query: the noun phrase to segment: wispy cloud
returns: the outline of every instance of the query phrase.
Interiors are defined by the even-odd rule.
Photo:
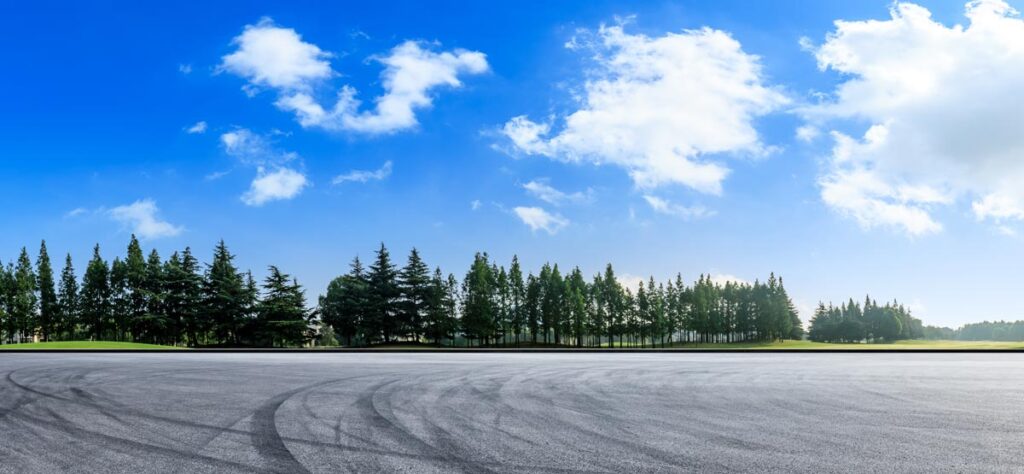
[[[354,170],[344,174],[337,176],[332,180],[332,184],[336,185],[348,182],[355,182],[364,183],[370,181],[376,181],[383,180],[390,176],[392,172],[392,163],[389,159],[378,170]]]
[[[237,158],[243,164],[257,167],[257,175],[251,183],[248,191],[241,196],[241,201],[250,206],[261,206],[268,202],[291,199],[297,196],[310,184],[305,174],[288,163],[299,159],[295,152],[284,152],[275,147],[267,137],[244,128],[240,128],[221,135],[221,143],[227,155]]]
[[[208,127],[207,123],[204,121],[199,121],[194,124],[186,129],[186,133],[191,134],[202,134],[206,132]]]
[[[567,193],[559,190],[551,186],[546,179],[537,179],[524,184],[523,188],[531,194],[539,199],[556,206],[566,203],[583,203],[593,201],[593,189],[588,189],[586,193],[582,192]]]
[[[517,217],[533,231],[542,230],[552,235],[558,232],[569,225],[569,221],[560,215],[551,213],[539,207],[515,207],[513,211]]]
[[[709,210],[702,206],[683,206],[652,195],[645,195],[644,198],[653,210],[662,214],[678,217],[684,219],[694,219],[712,216],[714,212]]]

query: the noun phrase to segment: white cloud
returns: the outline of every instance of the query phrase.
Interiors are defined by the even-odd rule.
[[[480,209],[482,205],[481,201],[479,200],[474,200],[470,202],[470,204],[471,210],[475,211]]]
[[[871,151],[887,138],[883,129],[872,127],[862,142],[833,131],[833,137],[837,144],[833,149],[831,160],[831,171],[819,178],[819,184],[823,201],[835,210],[854,219],[864,228],[885,227],[901,231],[911,236],[918,236],[939,232],[943,226],[932,218],[928,210],[935,205],[949,203],[949,197],[942,191],[926,185],[899,183],[895,178],[887,179],[869,164],[855,158]]]
[[[535,232],[541,230],[553,235],[568,225],[569,221],[563,217],[557,214],[553,214],[539,207],[516,207],[512,210],[520,220],[528,226]]]
[[[304,42],[299,34],[293,29],[276,26],[270,18],[263,18],[255,25],[247,25],[241,34],[232,40],[237,50],[223,57],[217,71],[226,71],[246,78],[253,87],[267,87],[288,91],[307,90],[316,82],[330,78],[334,73],[327,59],[332,56],[313,44]]]
[[[294,153],[281,151],[275,148],[268,138],[244,128],[240,128],[221,135],[220,140],[225,152],[230,156],[237,158],[243,163],[256,166],[279,165],[294,160],[298,156]]]
[[[414,110],[432,106],[431,90],[439,86],[458,87],[462,85],[459,74],[479,74],[489,70],[485,54],[475,51],[457,50],[439,53],[424,49],[415,41],[406,41],[393,49],[388,56],[373,58],[386,67],[381,75],[385,94],[375,99],[375,108],[371,111],[360,111],[361,102],[356,97],[356,89],[345,85],[338,94],[337,102],[330,110],[326,110],[307,93],[297,93],[281,97],[276,103],[280,108],[295,112],[301,126],[375,134],[389,133],[414,127],[418,124]]]
[[[804,125],[796,128],[796,138],[801,141],[809,143],[813,141],[820,135],[820,131],[817,127],[810,125]]]
[[[690,219],[708,217],[715,213],[702,206],[683,206],[652,195],[643,195],[645,200],[656,212],[685,219]]]
[[[233,40],[238,50],[224,57],[219,69],[244,77],[249,81],[245,91],[252,93],[254,88],[269,87],[277,90],[278,98],[275,103],[280,109],[293,112],[302,127],[318,127],[328,130],[375,134],[390,133],[414,127],[418,124],[414,110],[432,106],[431,91],[440,86],[461,87],[459,76],[463,74],[481,74],[489,69],[485,54],[480,52],[458,49],[442,52],[436,52],[423,48],[420,42],[406,41],[393,48],[387,55],[370,58],[384,66],[381,77],[384,94],[376,98],[372,110],[360,110],[361,103],[356,97],[356,89],[346,84],[337,92],[337,102],[327,109],[313,96],[318,85],[337,75],[328,61],[331,55],[312,43],[305,42],[295,30],[278,26],[266,17],[256,25],[246,26],[242,34]]]
[[[267,172],[264,168],[259,168],[257,177],[252,181],[249,191],[242,195],[241,199],[245,204],[257,207],[271,201],[293,199],[309,184],[304,174],[289,168],[280,168],[272,172]]]
[[[705,193],[718,194],[729,171],[723,163],[712,159],[716,154],[729,153],[765,154],[766,150],[753,126],[753,120],[788,103],[785,96],[764,83],[758,57],[743,52],[740,43],[724,32],[707,28],[666,34],[659,37],[626,34],[621,26],[602,26],[588,46],[595,51],[593,70],[583,86],[579,109],[569,114],[560,130],[553,133],[551,124],[534,122],[524,116],[514,117],[504,125],[502,132],[520,152],[530,155],[542,155],[567,161],[614,165],[626,169],[637,186],[646,189],[668,184],[680,184]],[[574,40],[574,49],[581,48],[580,41]]]
[[[364,183],[370,181],[384,180],[392,174],[392,162],[389,160],[384,163],[381,168],[372,171],[362,170],[355,170],[345,174],[337,176],[332,180],[332,184],[338,185],[347,182],[355,182]]]
[[[972,209],[976,217],[980,220],[990,218],[995,220],[1014,219],[1020,220],[1024,218],[1024,209],[1019,201],[1006,195],[996,194],[989,194],[972,203]]]
[[[173,225],[166,221],[160,219],[157,215],[160,211],[152,199],[137,200],[132,204],[120,206],[110,209],[107,213],[111,218],[130,228],[133,233],[142,239],[154,239],[179,235],[183,231],[182,227]]]
[[[820,181],[825,202],[869,227],[877,225],[895,227],[915,236],[942,229],[932,215],[932,207],[951,204],[967,196],[978,219],[1024,219],[1024,188],[1018,185],[1024,178],[1024,134],[1020,126],[1024,100],[1019,88],[1024,82],[1024,21],[1002,0],[976,0],[966,4],[967,25],[948,27],[933,20],[928,10],[912,3],[894,3],[890,19],[882,21],[839,21],[820,47],[809,46],[821,69],[839,72],[844,79],[829,100],[802,110],[810,124],[824,124],[830,121],[870,124],[862,139],[852,139],[848,133],[832,133],[835,143],[829,165]]]
[[[72,218],[80,216],[89,212],[88,209],[83,208],[79,207],[65,213],[64,217],[68,218]]]
[[[250,189],[240,197],[245,204],[252,206],[261,206],[270,201],[291,199],[297,196],[309,183],[304,173],[285,165],[299,158],[294,152],[285,152],[276,148],[267,137],[242,128],[220,135],[221,143],[226,154],[236,158],[243,164],[256,167],[257,175],[251,183]],[[217,180],[227,172],[209,174],[206,180]]]
[[[191,64],[179,64],[178,69],[180,73],[187,75],[191,73],[192,72],[192,68]]]
[[[207,174],[204,178],[205,181],[215,181],[228,175],[231,171],[218,171]]]
[[[186,129],[186,133],[191,134],[202,134],[206,132],[208,127],[207,123],[204,121],[199,121],[190,127]]]
[[[559,190],[553,187],[544,179],[533,180],[523,185],[523,188],[531,194],[541,200],[557,206],[566,203],[585,203],[593,200],[593,189],[588,189],[586,193],[582,192],[567,193]]]

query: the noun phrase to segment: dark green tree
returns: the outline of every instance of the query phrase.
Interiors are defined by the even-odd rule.
[[[401,293],[397,279],[397,270],[391,261],[387,248],[382,244],[376,254],[375,262],[370,266],[367,276],[368,289],[366,328],[366,336],[368,341],[382,340],[386,343],[390,343],[399,331],[398,317]]]
[[[37,285],[39,292],[39,310],[38,327],[41,340],[50,341],[58,331],[56,323],[59,319],[59,307],[53,272],[45,241],[41,242],[39,254],[36,264],[36,271]]]
[[[56,333],[58,338],[66,340],[73,340],[77,334],[77,326],[81,319],[79,293],[79,287],[72,261],[71,255],[67,253],[58,288],[57,303]]]
[[[283,347],[301,345],[310,339],[310,316],[305,306],[305,300],[304,293],[300,285],[290,276],[281,272],[276,266],[270,266],[268,275],[263,284],[264,295],[259,304],[259,317],[257,325],[257,340],[261,345],[273,347]]]
[[[110,271],[107,264],[100,255],[100,248],[97,244],[94,248],[93,256],[88,265],[84,274],[80,299],[82,322],[87,332],[93,340],[102,340],[110,334],[109,324],[111,307],[110,301],[111,295],[109,276]]]
[[[423,322],[426,316],[427,302],[430,297],[430,284],[431,278],[429,269],[420,256],[418,250],[413,248],[408,258],[408,262],[397,275],[398,286],[400,291],[399,328],[399,334],[415,341],[419,340],[423,330]]]
[[[212,262],[208,266],[203,280],[202,295],[201,326],[208,326],[214,341],[220,344],[239,345],[239,330],[243,319],[246,301],[243,277],[233,263],[234,258],[222,239],[215,248]]]

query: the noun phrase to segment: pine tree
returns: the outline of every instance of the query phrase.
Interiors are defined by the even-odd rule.
[[[423,331],[423,320],[425,316],[427,301],[430,297],[430,274],[429,269],[420,256],[416,248],[412,248],[406,265],[397,275],[398,286],[401,294],[401,304],[399,321],[400,325],[400,334],[410,338],[414,341],[418,341]]]
[[[214,250],[213,260],[208,266],[203,280],[202,295],[203,304],[201,313],[202,323],[208,324],[214,340],[216,344],[236,345],[240,342],[239,335],[240,326],[245,310],[245,294],[243,277],[233,263],[234,257],[229,251],[222,239]]]
[[[179,303],[181,327],[184,331],[188,345],[195,347],[199,342],[199,336],[209,331],[212,324],[206,317],[204,293],[204,279],[199,274],[200,263],[192,254],[190,248],[186,247],[181,256],[181,271],[179,275],[178,286],[175,291],[176,297],[179,298]]]
[[[300,345],[309,340],[309,315],[305,305],[305,297],[300,285],[288,275],[282,273],[276,266],[270,266],[268,275],[263,283],[264,295],[259,304],[258,339],[262,344],[277,347]]]
[[[59,307],[53,272],[45,241],[42,241],[36,265],[37,269],[36,275],[39,294],[39,319],[38,323],[41,339],[48,342],[58,332],[56,323],[59,318]]]
[[[83,280],[80,302],[82,319],[83,324],[93,340],[103,340],[109,330],[108,326],[110,315],[110,302],[111,292],[109,278],[110,270],[100,254],[100,248],[98,244],[94,247],[93,257],[88,264]]]
[[[30,257],[26,249],[22,248],[14,273],[15,287],[16,291],[11,314],[16,322],[16,339],[20,342],[31,341],[36,333],[37,323],[37,312],[39,303],[37,295],[37,280]]]
[[[245,273],[242,297],[242,313],[241,320],[239,324],[239,340],[238,344],[245,344],[256,345],[256,334],[259,324],[259,287],[250,270]]]
[[[109,276],[110,294],[110,309],[112,326],[111,331],[113,340],[120,341],[124,340],[125,336],[129,331],[132,311],[127,266],[119,257],[115,257],[111,263]]]
[[[14,303],[17,290],[13,265],[9,262],[7,266],[0,265],[0,324],[0,333],[2,333],[3,341],[7,343],[13,342],[14,336],[17,330],[17,322],[14,316]]]
[[[429,297],[426,303],[426,315],[424,329],[424,334],[427,339],[433,341],[436,346],[441,346],[445,338],[451,337],[452,328],[448,321],[452,315],[449,314],[449,306],[446,301],[448,294],[445,280],[440,268],[436,268],[428,286]]]
[[[147,321],[148,294],[146,281],[148,273],[146,260],[140,243],[133,233],[129,243],[123,270],[123,288],[125,305],[122,326],[122,331],[128,334],[131,340],[140,340],[142,331],[147,330],[146,325],[152,321]]]
[[[77,325],[80,321],[80,313],[79,290],[78,284],[72,262],[70,253],[66,255],[65,265],[61,273],[57,300],[58,314],[56,324],[58,337],[67,340],[75,339]]]
[[[353,346],[353,340],[365,324],[368,308],[368,283],[360,260],[357,256],[351,264],[349,273],[331,281],[325,295],[320,297],[319,306],[319,312],[322,320],[333,328],[336,336],[343,338],[346,346]]]
[[[367,318],[368,337],[370,341],[382,338],[385,343],[391,342],[398,330],[397,320],[400,292],[397,281],[397,271],[391,262],[389,254],[383,243],[377,252],[375,261],[369,268],[367,277],[368,283]]]
[[[142,296],[141,301],[143,308],[142,314],[136,317],[133,331],[135,339],[155,343],[173,343],[174,337],[170,336],[169,331],[173,326],[166,309],[167,296],[167,284],[164,266],[158,253],[154,248],[150,253],[145,265],[144,277],[139,288],[132,291],[138,291]]]
[[[526,319],[525,303],[526,297],[526,287],[518,258],[514,254],[508,275],[509,292],[511,310],[510,319],[511,330],[514,336],[514,342],[518,348],[521,336],[525,331]]]
[[[488,264],[488,256],[484,253],[477,253],[471,267],[463,281],[462,316],[461,326],[465,337],[469,340],[478,340],[480,345],[486,345],[493,333],[493,321],[497,310],[494,297],[495,291],[495,278],[492,267]]]

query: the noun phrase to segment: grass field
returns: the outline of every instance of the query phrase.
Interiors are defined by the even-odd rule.
[[[49,342],[14,344],[8,344],[0,345],[0,351],[5,350],[85,350],[94,349],[109,350],[113,349],[118,350],[143,350],[166,349],[180,349],[176,347],[159,345],[135,343],[106,341],[62,341],[60,342]]]
[[[724,343],[708,344],[673,344],[670,348],[714,349],[744,349],[773,350],[777,349],[788,350],[958,350],[984,350],[988,349],[1001,350],[1013,349],[1024,350],[1024,342],[980,341],[928,340],[908,340],[891,343],[868,344],[864,343],[826,343],[807,341],[786,340],[779,342]]]

